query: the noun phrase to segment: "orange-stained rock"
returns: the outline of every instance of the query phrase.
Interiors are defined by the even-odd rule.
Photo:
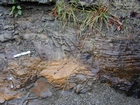
[[[24,87],[30,80],[30,84],[33,80],[34,82],[38,73],[39,72],[47,67],[48,63],[47,61],[43,61],[38,57],[34,57],[25,56],[21,57],[15,60],[16,59],[10,60],[8,60],[7,68],[6,66],[0,75],[3,75],[2,81],[5,80],[6,86],[8,86],[9,84],[10,88],[16,89],[20,89],[18,88]],[[0,81],[0,86],[2,86],[3,82],[1,82]],[[11,86],[11,82],[12,84],[14,86]]]
[[[52,96],[52,92],[49,90],[52,88],[51,84],[49,84],[45,78],[42,77],[40,78],[35,82],[34,87],[30,90],[33,94],[34,93],[35,96],[38,97],[44,98]]]
[[[64,88],[64,90],[68,90],[74,87],[75,85],[76,87],[76,83],[68,83]]]
[[[15,98],[19,98],[18,92],[11,90],[5,87],[4,89],[4,87],[0,89],[0,103],[2,103],[6,100],[10,100]]]
[[[10,89],[6,88],[5,87],[4,96],[5,100],[10,100],[16,98],[18,98],[18,93],[15,91],[11,91]]]
[[[3,92],[0,91],[0,103],[6,102],[5,101],[5,100],[3,96]]]
[[[89,74],[90,73],[92,74],[93,73],[89,72],[89,70],[87,70],[85,66],[84,66],[79,63],[77,62],[79,61],[69,59],[65,59],[63,60],[55,61],[49,64],[47,68],[40,72],[40,76],[43,76],[47,78],[48,82],[53,83],[51,84],[55,84],[55,86],[60,88],[64,87],[64,86],[67,82],[68,77],[72,74],[83,72],[86,71],[84,72]]]

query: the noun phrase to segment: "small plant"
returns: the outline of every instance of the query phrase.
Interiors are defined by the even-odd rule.
[[[89,12],[85,20],[84,20],[82,25],[80,26],[85,28],[88,27],[91,29],[95,27],[99,27],[100,25],[100,29],[102,27],[103,23],[105,23],[107,27],[108,23],[107,22],[109,18],[108,9],[105,7],[98,7],[96,10],[92,11]]]
[[[63,23],[65,27],[66,24],[69,24],[72,20],[75,26],[77,23],[77,18],[75,14],[75,8],[71,5],[73,4],[69,4],[65,2],[64,1],[64,0],[61,1],[57,2],[56,1],[56,5],[52,12],[53,16],[57,17],[56,18],[56,19],[60,19]]]
[[[11,12],[8,14],[13,17],[13,16],[16,17],[20,15],[22,15],[22,10],[21,6],[17,5],[19,6],[14,6],[16,5],[12,6]],[[15,0],[12,0],[12,4],[16,3],[15,2]]]
[[[89,27],[89,29],[98,28],[100,31],[102,28],[104,24],[108,29],[110,25],[111,26],[115,23],[119,24],[118,25],[117,30],[120,30],[122,27],[122,23],[116,18],[118,17],[116,17],[110,13],[109,14],[108,7],[104,6],[98,6],[98,7],[94,9],[93,8],[91,12],[90,10],[88,14],[87,15],[87,16],[83,22],[81,26],[81,28],[82,28],[86,29],[84,28]]]
[[[64,0],[57,2],[55,7],[52,12],[53,16],[57,17],[56,18],[56,19],[60,19],[64,25],[65,27],[65,25],[70,23],[71,22],[75,23],[73,24],[77,26],[80,25],[77,23],[82,23],[80,27],[82,30],[87,28],[92,29],[94,29],[95,28],[100,30],[101,31],[103,26],[106,26],[108,30],[109,28],[109,27],[115,24],[116,22],[117,24],[117,30],[121,30],[122,26],[122,24],[117,17],[113,15],[109,12],[108,7],[100,5],[100,4],[94,7],[89,7],[87,8],[83,6],[80,8],[76,8],[78,7],[74,4],[76,4],[77,0],[75,0],[75,2],[70,4],[65,2],[64,1]],[[80,14],[80,18],[79,16]],[[89,10],[86,10],[87,9]]]

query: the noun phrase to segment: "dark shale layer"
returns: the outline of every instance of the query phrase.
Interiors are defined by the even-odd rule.
[[[109,73],[113,73],[113,75],[122,78],[127,78],[132,77],[138,73],[140,73],[140,43],[139,39],[124,39],[118,40],[120,39],[105,40],[101,39],[97,39],[95,43],[95,49],[94,51],[96,52],[94,56],[95,56],[95,60],[99,61],[99,64],[101,68],[102,69]]]
[[[136,95],[137,99],[140,94],[140,90],[139,87],[140,83],[137,81],[139,81],[140,73],[140,43],[139,38],[135,39],[131,39],[133,38],[129,39],[112,39],[110,40],[98,39],[95,41],[94,54],[94,58],[97,63],[97,60],[100,68],[100,75],[101,81],[107,82],[111,84],[112,87],[125,91],[128,96],[132,96],[133,95],[137,92],[138,97]]]

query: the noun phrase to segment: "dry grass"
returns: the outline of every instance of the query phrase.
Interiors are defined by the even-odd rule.
[[[74,23],[75,26],[77,23],[77,18],[75,14],[75,8],[71,5],[73,4],[69,4],[63,1],[63,0],[58,2],[57,2],[55,7],[52,12],[52,13],[56,18],[57,19],[61,20],[62,21],[64,26],[62,27],[65,27],[65,25],[69,25],[71,21]]]
[[[60,2],[57,2],[55,7],[52,12],[53,16],[57,17],[55,18],[61,20],[63,24],[63,29],[66,25],[70,25],[68,24],[72,23],[76,26],[78,26],[80,22],[81,26],[80,24],[80,29],[84,29],[84,30],[88,28],[88,29],[92,30],[90,29],[95,29],[95,28],[99,30],[100,32],[104,26],[108,28],[107,29],[115,23],[117,23],[118,27],[117,25],[117,30],[120,30],[122,28],[122,24],[116,16],[112,15],[109,11],[109,7],[104,6],[100,5],[99,5],[96,7],[91,8],[90,6],[90,10],[88,10],[84,9],[84,7],[80,9],[73,5],[75,4],[69,4],[63,1],[58,1]],[[80,13],[81,17],[79,18],[78,16]],[[81,22],[78,21],[80,20]]]

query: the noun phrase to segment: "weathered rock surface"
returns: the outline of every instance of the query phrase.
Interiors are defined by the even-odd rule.
[[[111,40],[97,39],[95,43],[94,54],[94,56],[95,60],[99,62],[99,66],[101,71],[100,70],[102,77],[103,77],[109,80],[109,78],[111,82],[117,86],[117,84],[123,83],[129,87],[130,83],[130,79],[136,75],[140,74],[140,44],[139,39],[113,39]],[[124,86],[126,90],[128,89]],[[121,90],[121,86],[120,84],[120,88]]]
[[[139,64],[139,41],[135,40],[121,39],[122,40],[117,39],[109,41],[107,41],[104,39],[95,40],[94,34],[89,34],[89,31],[83,35],[84,37],[82,41],[77,40],[79,37],[79,32],[77,35],[74,29],[66,27],[67,31],[64,33],[59,32],[62,28],[57,22],[54,24],[54,18],[48,16],[48,11],[50,12],[50,7],[36,6],[30,6],[23,11],[23,16],[19,17],[16,21],[9,17],[9,12],[11,8],[9,10],[6,8],[7,12],[0,8],[0,35],[2,35],[0,46],[1,57],[0,62],[0,90],[1,88],[0,101],[1,103],[8,99],[18,98],[18,94],[14,91],[16,90],[26,92],[31,88],[29,84],[35,83],[32,92],[37,97],[30,97],[30,94],[25,95],[18,100],[17,105],[26,104],[32,102],[32,105],[46,105],[46,103],[49,105],[53,103],[58,104],[67,104],[68,101],[71,104],[81,105],[92,104],[115,104],[115,105],[127,103],[129,105],[134,103],[136,104],[140,102],[131,98],[127,98],[121,94],[117,93],[109,87],[100,85],[96,87],[94,82],[99,78],[98,73],[100,70],[101,79],[106,80],[115,86],[117,86],[123,90],[127,90],[131,93],[127,96],[132,96],[131,92],[134,93],[134,97],[138,98],[140,82],[138,77],[130,82],[130,78],[134,76],[133,67],[136,68],[136,72],[138,73],[137,67]],[[42,80],[36,80],[39,75],[38,71],[42,71],[40,70],[46,71],[44,75],[51,83],[57,82],[57,87],[61,86],[66,92],[70,92],[71,94],[68,93],[56,95],[55,92],[50,91],[50,85]],[[61,59],[72,55],[76,58],[78,58],[82,61],[82,66],[84,66],[84,70],[88,70],[90,71],[89,75],[84,75],[86,74],[81,67],[77,61],[74,64],[70,62],[65,62]],[[59,74],[65,73],[67,76],[67,71],[64,70],[73,70],[74,65],[78,65],[79,73],[70,75],[70,77],[66,79],[65,75],[60,75],[63,77],[62,79]],[[13,55],[20,53],[27,50],[31,51],[31,55],[18,58],[13,58]],[[136,32],[137,29],[139,33],[139,26],[136,21],[136,23],[130,26],[128,33],[131,31]],[[33,98],[37,98],[38,97],[45,98],[45,102],[44,104],[38,99],[34,100]],[[10,105],[16,104],[17,99],[6,102]],[[68,90],[72,90],[76,93],[84,93],[79,95],[73,93]],[[94,93],[88,93],[87,91],[94,89]],[[64,96],[68,96],[65,98],[60,98],[61,95]],[[54,79],[54,75],[60,78]],[[112,36],[117,33],[113,31]],[[56,66],[52,64],[57,63],[59,64]],[[64,62],[62,63],[58,62],[62,60]],[[70,99],[69,94],[73,97]],[[79,58],[77,54],[81,55]],[[53,61],[57,59],[59,61]],[[87,92],[89,95],[86,96]],[[128,20],[133,21],[128,18]],[[15,21],[13,26],[13,21]],[[48,78],[51,78],[50,81]],[[7,36],[10,34],[11,36]],[[129,72],[127,75],[127,71]]]
[[[100,0],[89,0],[91,1],[87,0],[79,0],[77,3],[80,5],[86,5],[87,6],[92,4],[90,3],[96,4],[97,6],[98,3],[102,4],[106,4],[109,3],[109,0],[104,1]],[[43,3],[44,4],[58,1],[59,3],[59,0],[14,0],[15,1],[14,4],[22,2],[32,2]],[[1,0],[0,3],[1,4],[13,4],[12,1],[12,0]],[[69,2],[69,0],[65,0],[63,1]],[[71,2],[75,2],[76,1],[70,0]],[[61,1],[62,0],[60,0],[60,1]]]
[[[39,71],[44,68],[47,64],[47,62],[41,63],[41,59],[39,58],[31,58],[27,56],[28,57],[23,57],[16,61],[12,60],[8,60],[7,67],[5,67],[1,73],[2,76],[3,74],[3,78],[2,78],[3,80],[6,79],[5,82],[6,83],[2,83],[1,81],[1,85],[0,87],[4,86],[3,85],[14,90],[23,87],[28,84],[28,82],[34,81],[36,80],[37,72],[38,71]],[[42,66],[42,63],[44,63],[43,64]],[[20,62],[17,62],[18,61]]]
[[[32,90],[30,90],[36,97],[41,98],[45,98],[53,96],[52,95],[51,88],[54,87],[50,85],[52,84],[49,84],[45,78],[42,77],[40,78],[34,83],[34,87],[30,89]]]
[[[138,39],[124,39],[118,40],[120,39],[108,41],[102,40],[99,39],[95,44],[95,51],[94,49],[95,54],[94,55],[96,60],[98,60],[100,64],[100,67],[111,73],[115,73],[113,74],[120,77],[128,77],[128,78],[135,75],[135,74],[140,73],[140,55],[139,56],[140,50],[140,43]]]
[[[77,84],[79,84],[79,82],[83,83],[84,82],[88,79],[86,78],[88,77],[84,76],[85,75],[92,75],[92,72],[90,70],[86,69],[86,67],[81,65],[81,64],[76,61],[77,60],[73,58],[73,60],[67,59],[56,61],[53,62],[49,64],[47,68],[40,72],[40,76],[42,76],[46,77],[49,83],[54,84],[55,87],[60,88],[65,88],[63,89],[70,87],[68,88],[73,88],[71,87],[72,85],[74,86],[73,82],[74,83],[76,83],[77,80],[78,81]],[[79,74],[77,77],[74,77],[78,79],[74,79],[72,80],[70,79],[71,75],[76,74],[76,73]],[[78,73],[83,73],[84,75],[81,75]],[[73,84],[71,85],[70,83],[71,83]],[[67,85],[68,83],[68,87]]]

